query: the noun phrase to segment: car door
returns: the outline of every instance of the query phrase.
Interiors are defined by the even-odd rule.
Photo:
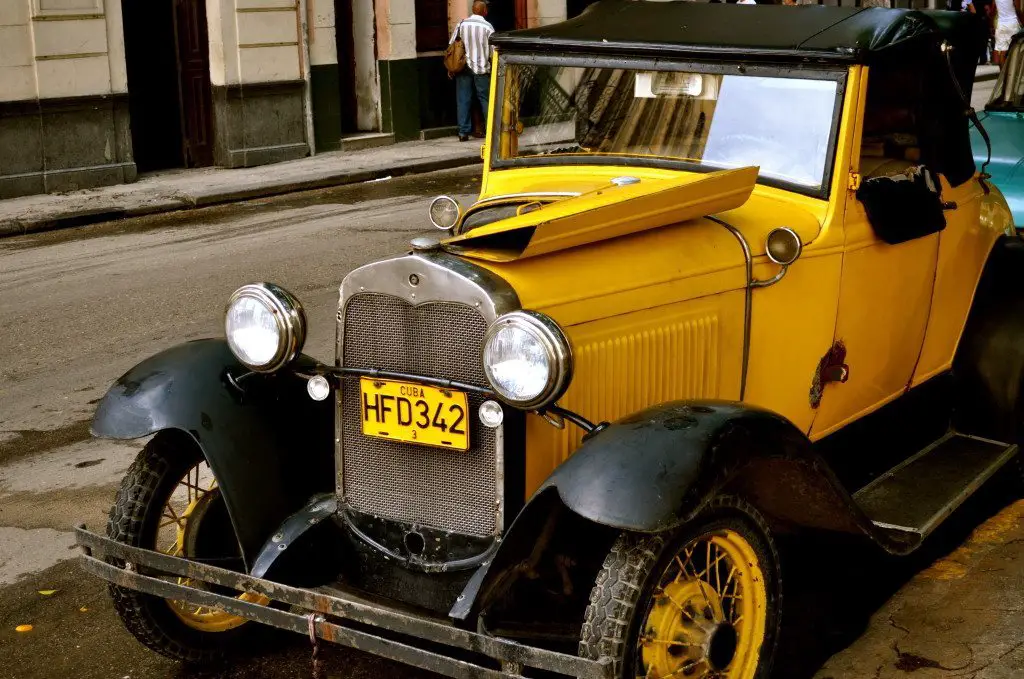
[[[925,337],[935,276],[939,237],[937,233],[894,245],[887,244],[877,237],[867,219],[863,204],[852,197],[848,202],[844,225],[846,233],[834,347],[846,351],[841,363],[847,367],[846,382],[827,386],[815,417],[812,431],[817,436],[823,436],[900,395],[906,390],[914,373]]]
[[[855,134],[851,179],[845,208],[843,259],[834,343],[821,368],[830,362],[847,370],[819,371],[819,379],[846,379],[826,384],[814,418],[811,436],[820,438],[904,393],[912,380],[925,338],[933,292],[940,234],[932,233],[893,244],[882,239],[870,222],[863,202],[858,197],[859,181],[911,172],[921,155],[913,131],[919,120],[913,72],[900,73],[888,69],[883,75],[870,74],[868,90],[862,102],[862,127]],[[909,234],[915,232],[913,215],[907,225]]]

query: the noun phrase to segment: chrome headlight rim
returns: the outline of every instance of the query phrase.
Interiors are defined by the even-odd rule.
[[[457,200],[450,196],[446,195],[439,195],[432,200],[428,208],[428,217],[432,225],[436,228],[443,231],[449,231],[455,228],[464,216],[464,211],[462,206]],[[445,203],[450,206],[454,206],[456,216],[453,222],[447,225],[439,221],[435,214],[436,207]]]
[[[225,334],[229,348],[237,360],[252,371],[267,373],[277,371],[285,367],[298,357],[304,345],[307,331],[307,322],[304,310],[300,301],[284,288],[268,282],[246,284],[232,293],[225,308]],[[233,343],[228,323],[230,309],[238,301],[246,298],[254,300],[266,307],[273,316],[278,333],[278,347],[273,357],[265,364],[254,364],[244,359]]]
[[[541,410],[553,404],[564,395],[572,379],[574,367],[574,359],[570,341],[560,326],[552,319],[543,313],[529,310],[517,310],[503,314],[490,324],[484,336],[481,348],[481,358],[485,375],[496,396],[504,403],[521,410]],[[539,340],[546,354],[550,368],[545,386],[537,396],[528,400],[517,400],[506,396],[494,379],[485,357],[487,348],[497,332],[511,324],[529,333]]]

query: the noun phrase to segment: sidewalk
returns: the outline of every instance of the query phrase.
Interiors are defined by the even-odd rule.
[[[978,82],[993,80],[997,79],[999,74],[999,67],[991,64],[979,65],[976,70],[975,81]]]
[[[355,152],[331,152],[297,160],[244,169],[208,168],[157,173],[144,177],[135,183],[57,194],[42,194],[0,201],[0,237],[76,226],[127,217],[189,209],[221,203],[366,181],[385,177],[427,172],[475,164],[481,162],[479,142],[461,143],[454,139],[402,143]]]

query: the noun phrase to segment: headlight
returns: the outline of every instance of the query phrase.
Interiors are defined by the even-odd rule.
[[[528,311],[514,311],[500,317],[488,328],[483,345],[483,365],[486,377],[497,394],[511,405],[525,409],[538,409],[551,404],[563,394],[572,377],[572,356],[569,342],[559,326],[544,314]]]
[[[301,305],[296,298],[284,289],[269,283],[257,283],[243,286],[234,292],[229,300],[225,318],[225,332],[230,349],[239,361],[253,371],[270,372],[282,368],[294,359],[302,349],[306,335],[306,319]]]

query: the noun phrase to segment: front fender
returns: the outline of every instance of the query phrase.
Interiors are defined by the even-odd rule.
[[[252,374],[235,359],[224,340],[208,339],[181,344],[146,359],[119,378],[99,403],[91,428],[94,437],[130,440],[173,428],[185,432],[198,444],[216,477],[248,569],[267,538],[290,515],[300,509],[312,494],[333,491],[333,399],[317,402],[308,397],[304,380],[287,369],[275,374]],[[299,359],[299,365],[313,365],[314,360],[304,356]],[[235,387],[227,378],[229,374],[236,379],[246,375]]]
[[[554,488],[565,507],[590,521],[622,530],[650,533],[671,530],[692,519],[716,494],[732,494],[746,498],[774,523],[864,535],[889,552],[903,554],[916,548],[920,538],[886,532],[873,525],[805,435],[784,417],[772,412],[737,402],[683,401],[657,405],[622,419],[587,441],[543,483],[538,494]]]
[[[589,520],[623,530],[646,532],[658,532],[674,528],[687,519],[712,489],[722,485],[754,456],[781,455],[798,450],[808,440],[789,421],[774,413],[732,402],[671,402],[646,409],[622,419],[588,440],[543,483],[541,490],[555,488],[565,506]]]
[[[582,446],[549,476],[513,522],[493,560],[478,569],[449,615],[461,621],[506,595],[526,564],[531,571],[559,539],[574,540],[585,528],[574,522],[559,534],[567,510],[588,523],[619,531],[654,533],[672,530],[693,519],[717,493],[739,495],[755,506],[775,525],[793,525],[864,535],[890,553],[908,553],[920,543],[917,536],[892,534],[873,526],[804,434],[781,415],[741,403],[713,401],[680,401],[658,405],[630,415],[585,440]]]

